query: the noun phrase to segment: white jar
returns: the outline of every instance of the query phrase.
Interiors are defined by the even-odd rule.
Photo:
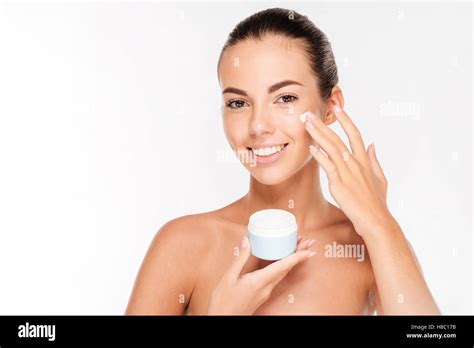
[[[248,226],[248,234],[251,246],[251,251],[254,256],[264,260],[277,260],[286,257],[295,251],[297,246],[297,227],[295,215],[285,210],[277,209],[266,209],[255,212],[250,216]]]

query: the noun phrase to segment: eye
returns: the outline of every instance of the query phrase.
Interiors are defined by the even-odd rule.
[[[246,103],[244,100],[238,99],[233,99],[226,102],[225,106],[232,109],[239,109],[244,107]]]
[[[286,94],[279,97],[278,100],[282,99],[283,101],[283,103],[290,103],[295,101],[298,100],[298,97],[288,94]]]

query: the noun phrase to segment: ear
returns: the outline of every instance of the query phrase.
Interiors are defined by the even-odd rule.
[[[326,102],[325,108],[325,112],[323,121],[327,125],[331,124],[336,121],[336,118],[334,114],[334,106],[337,105],[342,109],[344,108],[344,97],[341,89],[340,89],[337,85],[332,88],[331,93],[329,97]]]

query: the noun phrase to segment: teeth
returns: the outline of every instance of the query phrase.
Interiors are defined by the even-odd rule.
[[[263,148],[252,148],[253,153],[258,156],[267,156],[271,155],[280,151],[284,148],[284,145],[278,145],[276,146],[269,147]]]

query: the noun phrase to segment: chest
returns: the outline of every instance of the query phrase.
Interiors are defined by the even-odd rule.
[[[366,262],[359,262],[354,259],[345,259],[327,258],[321,252],[310,259],[294,267],[283,280],[276,285],[269,300],[258,308],[254,315],[300,315],[367,314],[370,310],[368,306],[371,281],[371,267]],[[216,263],[200,280],[194,290],[188,309],[189,314],[205,313],[210,295],[213,289],[226,269],[227,262]],[[247,273],[264,267],[269,264],[251,256],[242,272]]]

